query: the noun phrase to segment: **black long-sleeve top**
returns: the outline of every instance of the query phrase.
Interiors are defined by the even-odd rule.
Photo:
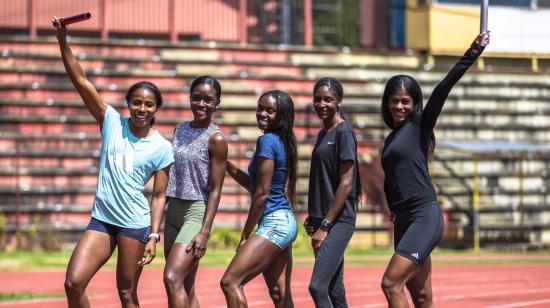
[[[384,188],[388,204],[391,210],[409,208],[432,201],[437,201],[435,191],[428,170],[428,153],[432,140],[432,135],[436,122],[451,89],[455,85],[483,51],[483,47],[474,42],[458,62],[441,82],[434,89],[423,111],[412,116],[409,122],[391,132],[386,139],[382,151],[382,166],[385,172]]]

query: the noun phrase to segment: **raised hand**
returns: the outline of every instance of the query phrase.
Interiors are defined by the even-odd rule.
[[[485,47],[489,44],[490,40],[490,31],[486,31],[481,33],[476,37],[475,42],[479,45],[483,47]]]
[[[66,40],[67,31],[67,27],[62,25],[61,26],[61,22],[62,18],[57,17],[53,17],[51,21],[53,25],[56,29],[56,36],[58,40],[62,41]]]

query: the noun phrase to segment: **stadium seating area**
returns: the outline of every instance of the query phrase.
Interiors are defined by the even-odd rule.
[[[229,141],[230,158],[245,167],[255,145],[255,139],[260,133],[256,127],[255,110],[257,97],[266,90],[279,88],[291,94],[297,107],[295,132],[299,140],[299,203],[303,211],[307,195],[309,157],[314,139],[321,124],[311,107],[311,91],[316,78],[331,76],[343,81],[345,93],[344,108],[347,117],[356,127],[361,158],[366,196],[358,224],[360,230],[385,232],[387,225],[380,193],[382,175],[379,168],[374,168],[382,141],[388,132],[380,118],[380,99],[386,80],[394,74],[410,74],[421,83],[425,98],[450,67],[449,59],[435,59],[436,66],[427,65],[426,55],[402,52],[343,52],[332,49],[243,48],[230,45],[220,46],[205,43],[172,45],[167,42],[138,43],[124,40],[103,43],[94,39],[76,39],[72,40],[73,51],[106,102],[124,112],[123,98],[128,87],[135,82],[146,80],[156,83],[162,91],[165,103],[157,115],[155,127],[169,139],[176,124],[192,118],[188,106],[188,90],[192,79],[198,75],[211,74],[220,80],[223,88],[222,105],[216,117]],[[98,126],[86,110],[66,75],[54,37],[33,40],[0,36],[0,210],[7,218],[6,231],[13,231],[18,220],[22,230],[39,223],[39,229],[53,227],[63,231],[80,231],[88,221],[97,177],[100,139]],[[479,191],[481,235],[488,240],[518,231],[529,242],[550,242],[550,210],[548,194],[550,161],[545,153],[526,153],[521,157],[500,153],[478,156],[478,180],[474,182],[473,155],[442,147],[438,147],[432,163],[432,175],[447,214],[449,236],[461,236],[472,222],[473,192]],[[523,69],[485,65],[484,70],[474,67],[451,92],[436,130],[437,140],[480,140],[490,142],[497,140],[550,145],[550,75],[545,72],[529,72]],[[225,213],[219,216],[219,224],[234,225],[240,221],[233,218],[247,210],[249,198],[246,192],[227,176],[220,207]]]

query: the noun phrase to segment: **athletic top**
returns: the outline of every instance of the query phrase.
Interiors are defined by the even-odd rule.
[[[191,122],[184,122],[175,129],[172,145],[175,160],[170,169],[167,191],[167,196],[185,200],[198,200],[207,201],[210,189],[209,184],[209,176],[211,167],[210,162],[210,158],[208,150],[209,142],[211,135],[217,132],[221,132],[218,126],[213,124],[205,128],[195,128],[191,127]]]
[[[437,201],[435,191],[428,170],[428,152],[431,142],[431,137],[438,117],[451,89],[475,61],[482,52],[484,48],[474,42],[464,55],[441,82],[434,89],[422,113],[413,115],[409,122],[391,132],[386,139],[382,151],[382,165],[385,172],[384,188],[388,205],[393,210],[408,207],[413,207],[431,201]],[[478,54],[472,53],[473,49],[479,50]]]
[[[103,222],[126,228],[142,228],[151,226],[149,202],[143,193],[146,184],[155,172],[170,165],[174,161],[170,143],[156,130],[149,137],[139,138],[133,135],[129,127],[129,119],[122,116],[112,107],[108,105],[104,118],[101,130],[102,142],[98,183],[91,216]]]
[[[286,168],[286,154],[284,146],[281,139],[277,133],[269,132],[261,136],[257,139],[256,150],[252,159],[249,164],[248,169],[251,183],[251,195],[253,196],[256,190],[257,166],[257,161],[258,157],[263,157],[274,161],[274,170],[270,187],[269,196],[264,209],[263,216],[279,209],[290,209],[290,204],[285,194]]]
[[[308,209],[309,219],[315,224],[323,219],[331,208],[335,193],[340,183],[340,163],[346,161],[353,161],[355,164],[353,174],[353,183],[357,183],[359,179],[358,168],[356,136],[351,125],[346,120],[331,130],[321,130],[318,135],[312,154],[309,179]],[[339,216],[331,223],[342,222],[350,223],[355,226],[356,216],[355,201],[359,192],[357,189],[357,185],[353,185],[352,189]]]

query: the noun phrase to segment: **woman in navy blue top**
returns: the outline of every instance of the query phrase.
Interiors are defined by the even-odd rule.
[[[252,199],[248,217],[244,226],[236,254],[221,280],[221,286],[225,295],[228,307],[246,307],[247,303],[243,290],[244,285],[259,274],[262,273],[269,289],[269,293],[276,307],[293,307],[290,289],[290,280],[292,265],[291,245],[296,237],[296,221],[292,211],[295,199],[297,160],[297,146],[293,131],[294,113],[294,104],[289,95],[279,90],[273,90],[262,95],[259,100],[256,114],[258,127],[265,133],[257,139],[256,150],[248,168],[248,174],[241,170],[233,162],[227,161],[227,172],[237,182],[251,193]],[[259,225],[254,235],[250,235],[256,225]]]
[[[395,252],[386,270],[382,280],[382,288],[390,307],[409,307],[404,291],[405,284],[416,307],[433,307],[431,281],[431,263],[430,254],[441,238],[443,231],[443,216],[428,172],[428,159],[435,147],[434,127],[448,95],[452,88],[479,56],[489,41],[489,33],[480,33],[461,59],[435,88],[423,111],[422,94],[418,84],[411,76],[400,75],[392,77],[387,83],[382,100],[382,114],[386,125],[393,130],[386,138],[382,152],[382,165],[385,172],[384,189],[394,224],[394,240]]]

